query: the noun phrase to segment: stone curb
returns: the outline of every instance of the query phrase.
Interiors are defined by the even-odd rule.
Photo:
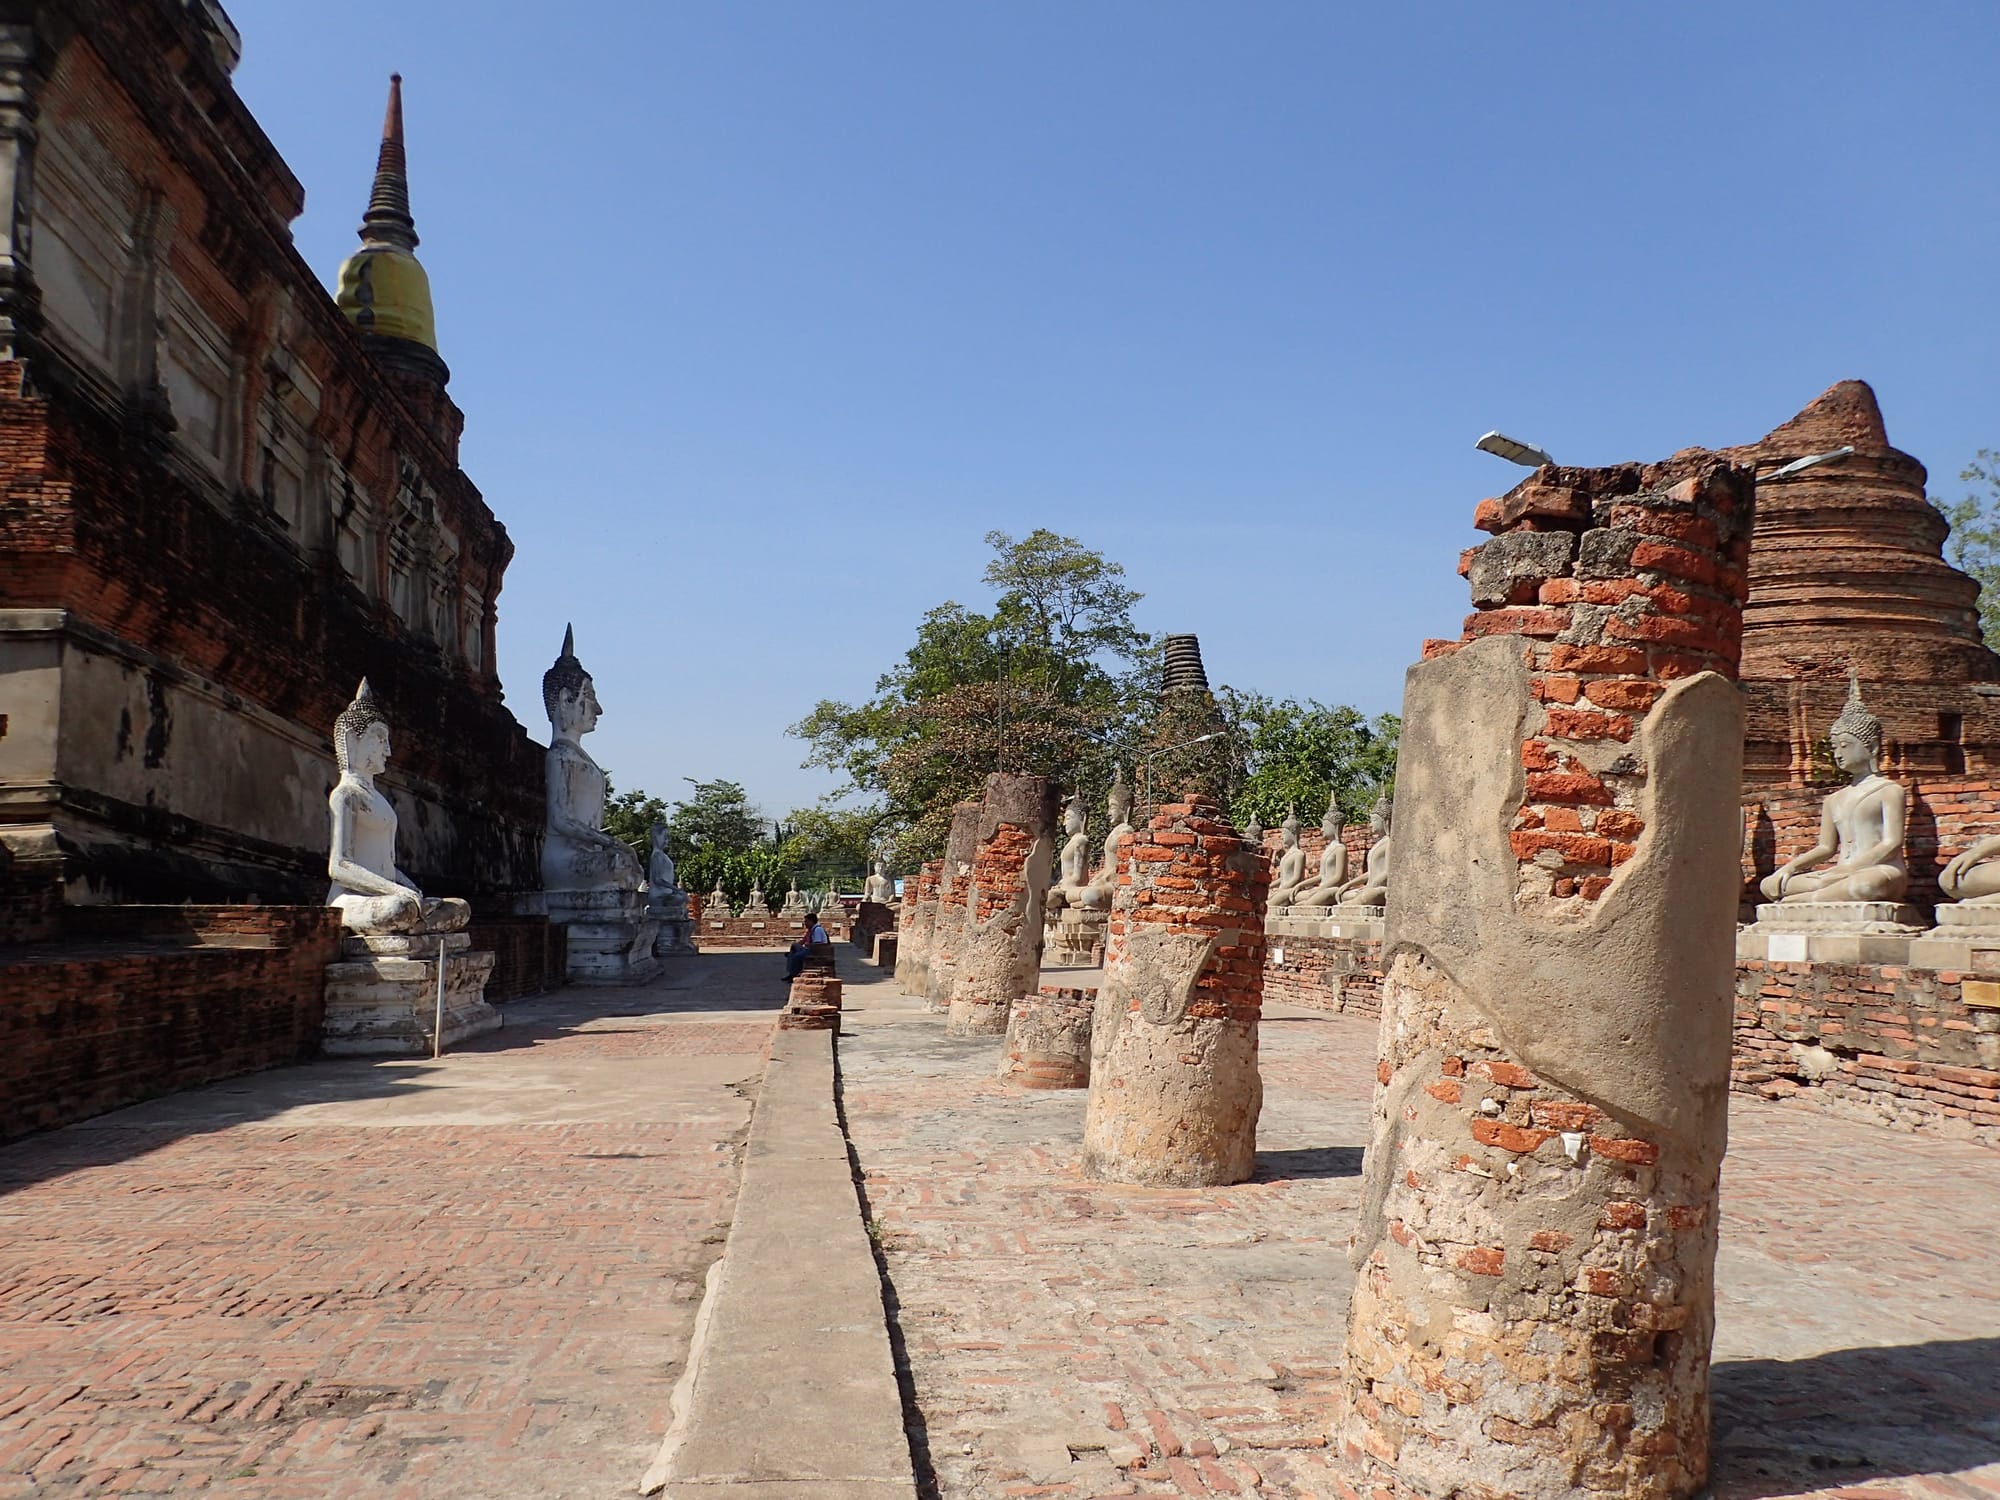
[[[861,1214],[834,1097],[833,1033],[777,1032],[752,1120],[734,1221],[704,1301],[669,1431],[638,1492],[737,1500],[913,1500],[916,1488],[876,1264]]]

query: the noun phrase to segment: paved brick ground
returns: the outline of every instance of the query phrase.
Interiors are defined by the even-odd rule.
[[[123,1112],[0,1150],[0,1496],[195,1493],[264,1497],[606,1496],[629,1493],[660,1440],[705,1270],[727,1229],[738,1173],[738,1150],[782,988],[773,956],[694,959],[663,984],[636,991],[577,990],[508,1007],[509,1027],[436,1064],[336,1062],[270,1072]]]
[[[1119,1494],[1334,1495],[1323,1421],[1339,1359],[1350,1277],[1345,1248],[1357,1201],[1375,1042],[1373,1023],[1289,1011],[1267,1018],[1262,1034],[1266,1104],[1257,1181],[1230,1190],[1164,1191],[1090,1185],[1075,1172],[1083,1115],[1082,1093],[1019,1093],[994,1080],[995,1043],[945,1038],[940,1023],[857,976],[848,983],[849,1031],[840,1040],[844,1103],[900,1311],[899,1320],[937,1490],[947,1497]],[[1853,1499],[1992,1500],[2000,1483],[2000,1152],[1900,1135],[1783,1106],[1737,1100],[1727,1172],[1719,1345],[1717,1494],[1722,1500],[1830,1489]]]

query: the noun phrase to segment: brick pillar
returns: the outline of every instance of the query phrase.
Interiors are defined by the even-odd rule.
[[[966,908],[950,1004],[948,1030],[952,1035],[1005,1035],[1013,1002],[1038,988],[1043,945],[1044,902],[1052,873],[1056,819],[1056,787],[1047,777],[995,772],[988,776],[978,822]]]
[[[813,944],[800,971],[791,981],[787,1002],[779,1015],[779,1029],[838,1029],[842,1008],[843,992],[842,981],[838,978],[832,944]]]
[[[895,978],[899,990],[906,995],[921,996],[927,992],[929,973],[929,957],[938,911],[939,882],[943,861],[939,859],[923,863],[916,877],[905,884],[903,917],[899,927],[897,962]]]
[[[1337,1437],[1354,1468],[1352,1496],[1687,1497],[1706,1483],[1718,1174],[1726,1135],[1742,728],[1736,673],[1754,488],[1751,472],[1694,449],[1656,466],[1541,470],[1475,517],[1494,538],[1464,559],[1477,607],[1458,642],[1431,642],[1407,680],[1387,918],[1381,1045]]]
[[[964,935],[966,903],[970,888],[970,871],[977,838],[980,802],[968,801],[955,804],[939,878],[937,914],[932,930],[925,992],[929,1011],[948,1012],[953,991],[958,953]]]
[[[999,1077],[1027,1089],[1067,1089],[1088,1087],[1091,1069],[1091,1037],[1096,990],[1064,987],[1058,982],[1043,986],[1016,1001],[1011,1008],[1004,1051],[997,1072]]]
[[[1257,1034],[1262,998],[1267,862],[1212,805],[1194,802],[1164,804],[1145,827],[1121,837],[1105,964],[1094,1015],[1083,1171],[1100,1180],[1154,1185],[1203,1186],[1242,1182],[1252,1174],[1262,1090],[1257,1061]]]

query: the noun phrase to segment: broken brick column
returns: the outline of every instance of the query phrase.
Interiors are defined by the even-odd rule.
[[[923,862],[916,877],[906,881],[899,929],[895,981],[901,993],[914,996],[924,995],[927,991],[930,949],[937,918],[939,876],[943,863],[941,859]]]
[[[935,1012],[948,1012],[953,992],[958,955],[965,928],[965,909],[970,886],[971,863],[977,838],[980,801],[966,801],[955,804],[938,881],[937,911],[929,946],[925,988],[928,1010]]]
[[[1718,1175],[1724,1147],[1731,1036],[1742,714],[1735,682],[1754,491],[1752,471],[1693,449],[1659,465],[1590,470],[1543,468],[1475,518],[1494,538],[1465,559],[1476,606],[1459,642],[1432,642],[1408,677],[1398,771],[1378,1081],[1354,1256],[1357,1272],[1335,1436],[1352,1466],[1350,1495],[1686,1498],[1707,1481]]]
[[[1163,1186],[1206,1186],[1243,1182],[1251,1176],[1262,1096],[1257,1031],[1261,1013],[1268,862],[1211,803],[1185,802],[1161,805],[1146,826],[1121,837],[1104,969],[1092,1022],[1092,1053],[1082,1170],[1099,1180]]]
[[[954,1035],[1005,1035],[1013,1002],[1038,988],[1043,945],[1044,903],[1052,873],[1057,800],[1054,783],[1043,776],[995,772],[988,776],[980,812],[949,1011],[948,1032]]]
[[[833,949],[831,943],[811,945],[800,971],[791,981],[786,1004],[781,1010],[778,1023],[780,1030],[838,1029],[842,1009],[843,985],[838,977]]]

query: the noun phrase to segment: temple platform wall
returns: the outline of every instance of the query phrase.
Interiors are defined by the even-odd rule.
[[[51,1128],[202,1083],[310,1058],[319,1048],[326,966],[339,955],[339,913],[322,906],[171,906],[70,909],[61,940],[0,947],[0,1139]]]

